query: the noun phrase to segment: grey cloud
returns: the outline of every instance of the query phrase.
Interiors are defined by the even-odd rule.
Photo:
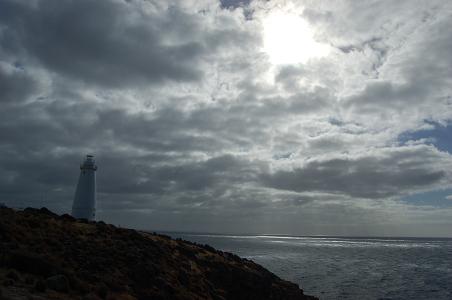
[[[361,93],[347,99],[346,105],[353,107],[359,111],[372,113],[377,108],[383,106],[387,109],[390,108],[403,110],[408,105],[417,104],[421,104],[429,99],[426,98],[429,93],[428,89],[418,84],[414,84],[396,85],[388,81],[376,81],[374,82],[370,82]]]
[[[344,99],[344,107],[353,109],[355,113],[364,115],[364,120],[367,116],[374,122],[379,119],[393,123],[398,123],[393,118],[403,118],[408,127],[421,123],[426,119],[431,119],[441,122],[451,118],[450,109],[450,103],[446,100],[450,94],[450,70],[452,66],[452,61],[447,53],[452,49],[451,34],[446,28],[450,28],[452,14],[448,3],[438,1],[437,5],[422,7],[409,13],[413,18],[407,18],[397,27],[388,27],[389,33],[382,31],[377,42],[385,45],[385,61],[379,61],[378,74],[378,79],[367,81],[364,89],[354,95]],[[371,50],[373,54],[380,56],[381,49],[374,45]],[[410,5],[410,2],[401,2],[400,6]],[[404,38],[398,37],[403,34]]]
[[[48,104],[37,102],[19,108],[13,107],[3,112],[0,125],[3,141],[1,149],[3,156],[1,163],[5,176],[0,182],[3,191],[24,191],[20,186],[25,185],[31,192],[59,187],[69,192],[74,184],[81,152],[93,152],[98,156],[101,166],[99,170],[99,191],[107,194],[118,193],[126,195],[149,193],[162,195],[168,192],[205,190],[217,186],[232,184],[243,181],[250,181],[256,171],[244,161],[230,155],[220,155],[209,159],[191,158],[191,154],[199,151],[214,152],[220,147],[228,144],[222,141],[225,137],[213,137],[209,138],[197,137],[197,133],[203,129],[196,121],[192,121],[177,110],[160,111],[156,120],[148,120],[141,114],[127,114],[122,111],[99,111],[89,103],[80,102],[70,105],[56,101]],[[191,127],[194,135],[186,134]],[[15,115],[17,118],[6,118],[6,115]],[[142,150],[144,154],[137,155],[136,150]],[[73,169],[73,174],[63,171]],[[119,145],[121,150],[116,149]]]
[[[222,7],[227,8],[234,8],[244,6],[249,4],[250,0],[220,0]]]
[[[0,63],[0,100],[3,104],[8,103],[17,102],[19,103],[25,100],[35,92],[37,87],[37,84],[33,78],[27,72],[23,70],[18,67],[10,66]]]
[[[433,148],[424,145],[410,148],[388,149],[382,149],[364,157],[334,158],[310,161],[302,167],[287,171],[278,171],[272,174],[262,174],[262,183],[269,187],[300,192],[307,191],[321,191],[346,195],[361,198],[387,198],[409,193],[424,188],[428,189],[451,181],[446,172],[447,168],[438,163],[442,156]]]
[[[108,193],[121,193],[125,194],[142,193],[156,193],[160,194],[169,193],[200,191],[216,188],[224,189],[223,185],[227,186],[242,182],[247,182],[252,181],[256,171],[245,163],[242,162],[237,158],[230,156],[221,156],[198,162],[190,162],[183,164],[171,164],[171,157],[167,158],[168,164],[161,166],[153,166],[152,156],[150,157],[132,158],[128,159],[119,154],[108,159],[103,158],[102,160],[106,167],[104,171],[106,175],[98,184],[104,187],[100,191]]]
[[[178,23],[191,18],[186,14],[173,19],[171,13],[184,14],[170,8],[162,14],[154,14],[150,15],[140,11],[140,7],[133,2],[98,1],[40,1],[25,3],[13,1],[3,1],[0,5],[0,23],[5,26],[1,38],[1,44],[13,51],[17,49],[26,50],[27,54],[35,58],[50,69],[86,82],[101,84],[112,87],[133,83],[144,83],[151,84],[167,79],[179,81],[195,81],[200,79],[202,72],[199,66],[199,58],[205,51],[203,45],[196,41],[172,41],[172,45],[165,42],[162,37],[177,26],[178,31],[197,30],[191,27],[196,26],[195,22]],[[167,18],[171,18],[175,23],[167,23]]]
[[[347,99],[348,103],[359,107],[375,109],[378,105],[380,109],[390,108],[405,109],[409,106],[416,107],[429,103],[434,96],[438,101],[440,97],[447,96],[448,92],[447,87],[450,83],[450,79],[448,73],[452,65],[452,61],[447,54],[452,47],[451,36],[446,29],[451,26],[450,15],[446,13],[437,17],[438,20],[429,22],[412,35],[406,44],[400,49],[394,49],[388,64],[395,60],[399,65],[399,79],[390,77],[369,81],[364,90],[359,94]],[[385,74],[389,73],[386,66],[381,69]],[[437,101],[436,105],[443,105],[445,104]],[[419,39],[422,39],[422,43],[419,43]],[[395,83],[400,81],[404,83]],[[384,103],[383,107],[379,106]]]

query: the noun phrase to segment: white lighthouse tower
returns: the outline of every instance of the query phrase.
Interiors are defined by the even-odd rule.
[[[81,170],[73,203],[72,210],[72,216],[76,218],[91,220],[95,220],[96,200],[96,177],[95,173],[97,169],[93,155],[87,155],[85,161],[80,166]]]

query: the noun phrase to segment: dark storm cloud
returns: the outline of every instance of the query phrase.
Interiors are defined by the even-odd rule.
[[[0,178],[0,190],[7,191],[37,192],[57,188],[61,189],[70,194],[76,181],[78,164],[81,158],[80,153],[95,152],[99,162],[99,192],[109,194],[123,194],[125,198],[137,194],[162,195],[169,193],[200,191],[217,188],[224,191],[227,186],[237,183],[252,181],[261,166],[252,166],[244,160],[228,155],[222,155],[206,159],[190,159],[190,153],[200,151],[211,152],[239,141],[228,141],[229,136],[211,137],[203,137],[195,134],[201,130],[216,130],[216,123],[206,123],[175,110],[162,110],[152,119],[148,119],[142,114],[128,114],[120,110],[100,111],[90,104],[82,101],[70,104],[59,101],[47,102],[36,102],[23,107],[11,107],[2,111],[0,115],[0,130],[3,140],[1,150],[3,155],[0,163],[3,167],[3,178]],[[136,150],[153,149],[153,154],[137,154]],[[10,201],[17,197],[13,194],[7,197]],[[16,118],[8,118],[11,114]]]
[[[128,158],[126,153],[119,153],[115,155],[108,154],[100,161],[105,167],[103,171],[104,177],[99,183],[101,192],[125,194],[144,193],[148,194],[152,193],[162,195],[166,193],[174,193],[181,192],[185,193],[205,191],[214,188],[224,189],[223,185],[233,185],[237,183],[252,181],[255,176],[256,169],[251,167],[246,163],[234,157],[226,155],[213,158],[204,161],[175,164],[168,164],[160,166],[155,166],[156,156],[132,157]],[[171,162],[170,156],[163,161]]]
[[[361,198],[387,198],[433,185],[443,183],[446,178],[446,171],[432,169],[432,165],[441,155],[428,146],[421,146],[410,149],[402,149],[395,150],[385,149],[381,152],[361,157],[340,158],[321,160],[316,160],[309,162],[301,168],[296,168],[290,171],[278,171],[273,174],[262,175],[262,183],[270,187],[300,192],[307,191],[319,191],[335,193]]]
[[[36,91],[37,85],[32,77],[23,70],[18,67],[5,65],[0,64],[0,102],[3,106],[7,103],[16,102],[21,102],[24,100],[34,92]]]
[[[69,0],[57,1],[38,1],[22,2],[5,0],[0,3],[0,24],[4,27],[0,36],[0,43],[6,52],[21,51],[36,59],[48,68],[58,72],[86,82],[106,85],[111,87],[133,83],[146,83],[150,84],[164,80],[191,81],[197,80],[203,75],[198,65],[199,58],[205,51],[203,45],[195,41],[184,41],[177,37],[191,34],[199,29],[195,19],[174,8],[170,8],[162,12],[149,14],[140,11],[135,2],[104,1],[73,1]],[[169,34],[174,31],[178,34],[169,41],[165,41],[165,32]]]

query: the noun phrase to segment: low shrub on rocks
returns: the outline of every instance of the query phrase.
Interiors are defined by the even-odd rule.
[[[168,236],[120,228],[100,222],[77,220],[68,215],[59,216],[46,209],[28,209],[17,212],[3,207],[0,211],[0,281],[8,294],[18,290],[31,292],[28,298],[53,299],[97,299],[120,300],[151,299],[225,299],[296,300],[315,299],[304,295],[297,285],[284,281],[262,267],[249,260],[245,260],[235,255],[219,251],[208,245],[201,245],[180,240],[173,240]]]

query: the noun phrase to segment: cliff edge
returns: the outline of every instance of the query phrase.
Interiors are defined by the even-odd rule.
[[[100,222],[88,222],[75,219],[68,215],[59,216],[44,208],[38,210],[29,208],[22,211],[17,211],[7,208],[0,208],[0,299],[125,299],[285,299],[318,299],[304,294],[298,285],[283,280],[259,265],[230,253],[219,251],[209,246],[173,239],[167,236],[120,228]]]

